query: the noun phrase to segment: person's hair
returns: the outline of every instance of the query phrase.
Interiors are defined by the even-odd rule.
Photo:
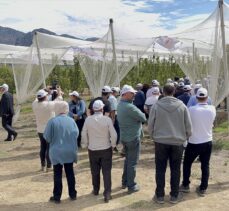
[[[201,98],[196,96],[196,99],[199,100],[197,101],[202,103],[207,101],[208,97],[203,97],[205,98],[201,97]]]
[[[167,83],[167,85],[166,83],[163,89],[163,91],[164,95],[168,96],[172,96],[175,92],[175,88],[174,84],[171,83]]]
[[[45,101],[46,97],[47,96],[45,96],[41,98],[37,98],[38,100],[38,102],[42,102]]]
[[[102,96],[107,96],[111,93],[108,93],[102,92]]]

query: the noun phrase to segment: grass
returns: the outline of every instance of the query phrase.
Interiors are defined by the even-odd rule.
[[[24,105],[21,109],[21,113],[24,114],[32,113],[32,105],[31,104],[29,105],[28,104]]]
[[[219,125],[215,128],[214,129],[214,139],[215,141],[213,143],[213,150],[229,150],[229,132],[228,121],[224,122]]]

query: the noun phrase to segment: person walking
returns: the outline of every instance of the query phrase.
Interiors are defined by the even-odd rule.
[[[50,201],[56,203],[61,203],[62,187],[63,189],[62,180],[62,170],[64,166],[64,168],[67,180],[68,188],[68,193],[71,200],[76,200],[77,195],[77,191],[75,189],[75,179],[73,167],[73,163],[77,161],[77,153],[78,149],[77,144],[77,140],[79,133],[77,126],[74,120],[67,115],[69,111],[69,106],[67,102],[61,101],[56,111],[56,116],[48,121],[47,126],[44,132],[44,139],[48,142],[50,146],[49,151],[50,159],[53,166],[54,172],[54,181],[53,196],[50,197]]]
[[[164,94],[163,98],[157,101],[157,102],[151,109],[148,122],[148,130],[150,135],[154,141],[155,145],[155,149],[156,179],[156,187],[154,199],[156,203],[162,204],[164,203],[165,187],[165,174],[167,166],[167,161],[169,160],[171,175],[170,184],[171,188],[170,197],[170,202],[174,204],[182,200],[183,196],[179,191],[180,175],[180,168],[182,159],[183,149],[183,145],[186,140],[190,137],[192,128],[191,125],[191,121],[187,107],[183,103],[183,102],[173,97],[175,90],[174,85],[170,83],[165,85],[163,90]]]
[[[144,113],[139,110],[134,104],[133,106],[133,101],[136,91],[132,86],[126,85],[121,89],[121,99],[118,105],[117,112],[117,117],[119,122],[120,130],[120,139],[123,145],[125,152],[125,158],[122,179],[122,189],[128,188],[128,193],[130,194],[139,191],[139,187],[135,181],[136,173],[136,167],[138,162],[140,151],[140,141],[143,133],[142,130],[142,123],[146,122],[146,118]]]
[[[183,90],[185,92],[176,98],[180,100],[187,106],[189,100],[191,96],[191,91],[192,89],[190,85],[184,85]]]
[[[17,132],[15,130],[12,126],[12,122],[14,114],[13,101],[13,97],[11,93],[9,91],[9,86],[6,84],[2,84],[4,85],[0,86],[0,92],[2,93],[2,97],[0,103],[0,115],[2,118],[2,124],[3,128],[7,131],[8,135],[6,139],[3,141],[10,141],[15,140],[17,136]]]
[[[195,159],[199,156],[201,164],[201,181],[200,185],[196,189],[196,191],[199,196],[205,196],[206,191],[208,186],[208,181],[210,173],[209,170],[209,165],[212,149],[212,131],[213,125],[216,115],[216,110],[214,106],[208,104],[208,91],[204,88],[199,88],[197,92],[196,96],[198,103],[196,106],[191,106],[189,109],[190,114],[193,127],[193,132],[190,138],[189,138],[187,147],[185,151],[183,166],[183,181],[180,187],[180,191],[187,193],[191,191],[189,186],[190,184],[191,166]]]
[[[79,93],[76,91],[74,91],[70,93],[69,94],[71,101],[69,103],[69,116],[72,117],[75,121],[79,130],[79,135],[77,141],[79,149],[81,146],[81,132],[85,121],[86,115],[86,105],[84,101],[84,100],[81,99]]]
[[[138,108],[144,113],[144,109],[145,97],[143,90],[142,92],[143,85],[140,83],[139,82],[136,86],[136,89],[137,93],[135,95],[134,99],[133,104]]]
[[[146,114],[149,114],[152,106],[157,102],[160,95],[160,91],[158,87],[154,87],[150,90],[152,90],[152,96],[148,97],[145,102],[144,109]]]
[[[100,185],[100,172],[102,168],[104,186],[104,191],[103,193],[105,202],[109,202],[111,198],[111,180],[112,158],[112,148],[116,147],[117,134],[114,128],[112,121],[109,117],[103,115],[103,109],[105,105],[101,100],[96,100],[93,104],[93,108],[94,114],[88,117],[85,122],[82,132],[82,147],[87,147],[89,156],[92,179],[93,191],[91,192],[95,195],[99,195]]]

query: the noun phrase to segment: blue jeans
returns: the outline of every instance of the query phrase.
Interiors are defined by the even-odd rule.
[[[136,174],[136,169],[137,163],[139,159],[140,147],[140,138],[138,138],[132,141],[128,142],[126,142],[122,141],[124,149],[126,154],[125,157],[123,173],[122,178],[122,185],[127,186],[129,191],[135,189],[136,184],[135,180]]]

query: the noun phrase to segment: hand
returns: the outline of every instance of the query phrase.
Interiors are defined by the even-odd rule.
[[[78,115],[77,114],[73,114],[74,121],[75,120],[79,119],[78,118]]]

